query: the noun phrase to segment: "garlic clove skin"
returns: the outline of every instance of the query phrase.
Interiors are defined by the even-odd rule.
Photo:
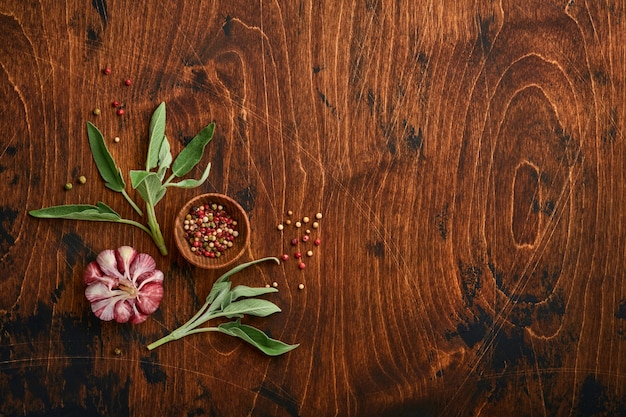
[[[97,257],[95,262],[100,269],[102,275],[112,278],[120,279],[124,278],[123,272],[118,271],[117,262],[115,251],[110,249],[102,251]]]
[[[139,253],[134,261],[130,266],[129,271],[131,277],[135,277],[135,282],[140,281],[141,276],[145,274],[156,270],[156,263],[153,258],[149,255],[144,253]],[[163,279],[163,275],[161,272],[161,282]]]
[[[117,263],[117,269],[124,277],[129,278],[130,276],[130,269],[135,259],[138,254],[136,250],[129,246],[122,246],[115,252],[115,256]]]
[[[87,265],[84,274],[84,281],[87,286],[85,290],[85,296],[91,304],[91,308],[94,314],[102,320],[107,321],[115,320],[120,323],[130,322],[134,324],[141,323],[158,308],[163,297],[163,273],[156,268],[156,263],[150,255],[138,252],[130,246],[123,246],[114,251],[110,249],[100,252],[95,261]]]

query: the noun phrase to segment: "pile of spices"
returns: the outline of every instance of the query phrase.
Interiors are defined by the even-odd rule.
[[[320,238],[312,235],[312,229],[302,227],[315,219],[312,223],[313,234],[317,233],[319,228],[319,222],[323,217],[322,213],[318,212],[312,217],[305,216],[293,222],[288,217],[284,222],[277,225],[277,230],[283,233],[288,240],[291,246],[294,247],[293,258],[297,261],[298,269],[303,270],[307,267],[302,256],[305,252],[307,257],[311,257],[315,254],[313,250],[306,248],[306,251],[301,249],[302,246],[307,246],[309,241],[312,241],[315,247],[321,246],[321,242]],[[290,231],[287,227],[292,225],[296,228],[297,237],[289,236]],[[285,262],[292,258],[289,254],[284,253],[279,257]],[[294,214],[290,209],[286,215],[290,217]]]
[[[232,247],[235,240],[240,233],[236,230],[237,222],[224,210],[224,206],[213,203],[209,204],[192,207],[186,216],[182,226],[184,229],[186,238],[190,246],[190,250],[199,256],[203,256],[211,258],[217,258],[223,255],[225,251]]]

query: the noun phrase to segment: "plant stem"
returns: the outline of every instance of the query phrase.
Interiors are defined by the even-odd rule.
[[[148,234],[152,238],[153,236],[151,230],[146,227],[142,224],[132,220],[126,219],[120,219],[115,221],[115,222],[120,223],[132,225],[139,228]]]
[[[147,202],[146,205],[146,210],[148,222],[148,226],[151,232],[151,235],[155,243],[163,256],[167,256],[168,252],[165,242],[158,223],[153,205]]]
[[[137,205],[126,192],[124,189],[121,192],[127,201],[136,212],[141,216],[143,216],[143,214],[141,210]]]
[[[147,348],[148,350],[152,350],[164,344],[178,339],[193,333],[207,332],[212,331],[219,331],[219,327],[207,327],[203,328],[190,330],[186,332],[177,332],[177,330],[181,330],[182,328],[177,329],[168,335],[148,345]]]

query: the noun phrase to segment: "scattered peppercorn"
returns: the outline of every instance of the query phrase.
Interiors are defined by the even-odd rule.
[[[307,255],[308,257],[312,257],[313,255],[313,251],[309,250],[308,252],[307,250]]]
[[[322,219],[323,216],[321,212],[318,212],[315,216],[315,218],[319,220]]]
[[[303,290],[305,288],[304,283],[303,285],[302,283],[298,285],[298,289],[301,290]]]
[[[85,184],[86,182],[87,181],[85,176],[79,176],[78,178],[78,182],[81,184]]]
[[[190,246],[190,250],[197,255],[212,258],[220,257],[225,251],[233,246],[235,238],[240,234],[236,229],[237,223],[224,209],[223,206],[213,203],[203,205],[195,206],[190,209],[183,222],[183,228],[185,232],[185,236]]]
[[[281,257],[281,258],[283,261],[287,261],[289,259],[289,255],[287,254],[283,254]]]
[[[307,216],[303,217],[302,222],[304,223],[308,223],[310,221],[309,217],[305,217]]]
[[[277,227],[278,230],[281,231],[285,228],[284,227],[283,224],[279,224]]]
[[[278,283],[277,282],[273,282],[272,285],[275,289],[276,288],[278,287]]]
[[[113,108],[117,108],[120,104],[117,100],[113,100],[111,104]]]
[[[126,86],[130,86],[132,83],[130,79],[126,79],[124,82],[124,83]]]
[[[122,108],[121,108],[117,110],[117,115],[120,116],[124,115],[125,114],[125,110]]]
[[[111,73],[111,69],[107,67],[102,70],[102,71],[104,75],[109,75]]]
[[[294,246],[296,246],[298,244],[298,240],[299,239],[295,238],[291,240],[291,244]]]
[[[115,143],[119,143],[120,142],[120,138],[119,137],[115,137],[114,140]]]
[[[295,223],[295,227],[298,228],[300,228],[302,225],[302,223],[298,221]]]
[[[301,252],[296,252],[294,255],[295,258],[300,259],[302,256]]]
[[[73,188],[72,183],[69,183],[69,182],[64,185],[65,190],[71,190]]]
[[[292,221],[291,223],[291,220],[287,219],[286,221],[285,219],[285,224],[290,225],[291,225]]]
[[[303,237],[302,235],[302,240],[303,242],[307,242],[309,240],[309,236],[308,235],[304,235]]]
[[[304,262],[300,262],[298,267],[302,270],[306,268],[306,266]]]
[[[115,348],[114,351],[115,355],[121,355],[122,352],[120,348]]]
[[[313,222],[312,225],[313,228],[316,229],[319,227],[319,223],[317,222]]]
[[[101,114],[101,110],[98,108],[94,108],[92,112],[93,114],[97,116]]]
[[[321,242],[322,241],[318,238],[317,237],[314,241],[314,243],[316,246],[320,246]]]
[[[293,213],[290,209],[287,213],[290,217]]]

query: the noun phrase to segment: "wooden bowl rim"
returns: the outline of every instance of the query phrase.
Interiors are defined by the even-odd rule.
[[[249,246],[250,242],[250,225],[248,215],[241,205],[235,200],[227,195],[219,193],[205,193],[194,197],[185,203],[176,216],[174,223],[174,236],[177,247],[180,253],[189,263],[200,268],[207,269],[219,269],[224,268],[232,264],[242,256]],[[193,254],[190,249],[185,237],[182,225],[184,217],[189,213],[189,209],[200,202],[205,203],[216,203],[225,206],[229,215],[237,220],[237,230],[240,234],[234,241],[233,247],[225,251],[223,255],[218,258],[210,258]]]

